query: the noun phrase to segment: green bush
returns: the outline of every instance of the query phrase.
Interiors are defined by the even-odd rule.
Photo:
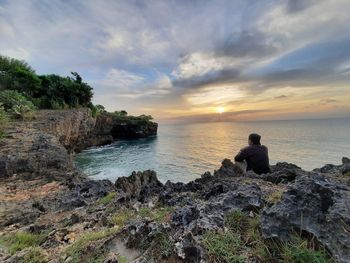
[[[71,72],[74,78],[70,77],[62,77],[54,74],[48,75],[38,76],[41,80],[41,86],[40,97],[42,97],[42,103],[41,108],[65,108],[65,104],[69,107],[90,106],[92,97],[93,96],[92,89],[88,84],[83,82],[80,76],[75,72]]]
[[[131,124],[138,125],[145,125],[149,123],[154,118],[150,115],[143,115],[137,116],[127,115],[129,114],[125,111],[124,110],[120,111],[116,111],[111,113],[106,113],[109,115],[115,118],[118,122]]]
[[[28,96],[35,96],[35,94],[39,92],[41,82],[39,78],[35,73],[35,72],[26,62],[0,55],[0,90],[10,89],[19,91]]]
[[[26,232],[17,232],[14,234],[8,234],[1,237],[0,238],[0,244],[1,244],[8,248],[9,252],[13,254],[26,248],[31,247],[39,246],[45,239],[46,235],[43,233],[38,234],[34,234]]]
[[[83,82],[81,76],[75,72],[71,72],[72,76],[70,77],[62,77],[55,74],[38,76],[32,68],[25,62],[0,55],[0,91],[9,90],[14,90],[24,95],[33,102],[35,106],[39,108],[62,109],[82,106],[87,107],[91,104],[91,100],[93,95],[92,88],[87,83]]]
[[[5,112],[4,108],[0,102],[0,139],[4,136],[5,132],[4,131],[7,126],[8,121],[8,117],[6,112]]]
[[[129,114],[124,110],[120,110],[122,111],[115,111],[112,113],[114,116],[121,117],[125,117]]]
[[[106,112],[105,107],[102,105],[98,105],[100,104],[96,105],[95,106],[100,113]]]
[[[90,108],[92,112],[92,117],[96,117],[103,113],[106,113],[105,107],[101,105],[93,105],[91,102]]]
[[[0,102],[2,105],[5,111],[15,118],[28,118],[33,117],[34,113],[36,109],[33,103],[23,95],[20,93],[16,91],[12,90],[5,90],[0,92]]]

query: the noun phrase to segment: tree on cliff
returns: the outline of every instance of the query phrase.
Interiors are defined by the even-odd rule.
[[[28,98],[39,108],[50,108],[54,109],[61,108],[68,108],[80,106],[92,106],[91,101],[93,94],[92,87],[83,81],[81,76],[76,72],[71,72],[72,77],[64,77],[54,74],[38,76],[33,69],[24,61],[19,60],[0,55],[0,90],[14,90],[19,92]]]
[[[16,90],[24,94],[24,95],[32,97],[38,94],[40,87],[41,82],[39,78],[36,74],[34,70],[24,61],[19,60],[0,55],[0,90],[10,89],[12,90]]]
[[[41,102],[40,108],[60,108],[82,106],[89,106],[93,95],[92,88],[87,83],[83,82],[81,78],[78,73],[72,73],[75,78],[69,77],[63,77],[53,74],[40,76],[41,81],[42,85],[40,94],[41,99],[40,104]]]

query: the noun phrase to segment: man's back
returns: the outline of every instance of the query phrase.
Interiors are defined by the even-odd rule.
[[[270,171],[269,163],[268,150],[266,146],[262,145],[250,145],[240,150],[240,151],[235,157],[235,161],[240,162],[244,161],[244,159],[247,163],[247,170],[252,170],[256,173],[258,174],[267,173]]]

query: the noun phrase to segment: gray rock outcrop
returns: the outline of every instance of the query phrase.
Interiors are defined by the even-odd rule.
[[[350,188],[331,179],[321,175],[315,174],[298,178],[289,188],[284,194],[281,201],[270,208],[265,209],[262,214],[262,232],[265,238],[277,238],[282,240],[286,240],[290,239],[291,235],[296,232],[302,232],[317,239],[320,243],[324,245],[339,262],[350,262],[350,237],[349,233],[350,221]]]

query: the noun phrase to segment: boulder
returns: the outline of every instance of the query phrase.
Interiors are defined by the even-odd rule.
[[[146,200],[149,196],[160,192],[163,186],[163,184],[157,179],[156,172],[149,170],[142,172],[134,172],[128,177],[121,177],[116,180],[115,185],[116,189],[124,193],[127,199],[136,199],[142,202]]]
[[[346,157],[343,157],[342,160],[342,174],[345,175],[349,175],[350,177],[350,159]]]
[[[233,176],[242,176],[244,173],[240,167],[236,165],[229,159],[225,159],[222,161],[222,165],[218,170],[214,172],[214,176],[218,177]]]
[[[81,207],[92,201],[95,201],[111,192],[116,190],[112,182],[108,180],[87,180],[80,182],[76,183],[70,186],[71,190],[66,194],[63,195],[60,199],[59,205],[60,209],[69,210],[73,209],[77,207]]]
[[[299,167],[293,164],[285,162],[279,162],[275,165],[271,165],[271,171],[270,173],[258,175],[253,173],[248,173],[249,178],[250,177],[257,178],[274,183],[275,184],[283,183],[287,183],[293,181],[298,177],[303,176],[307,174],[307,172],[303,170]]]
[[[172,217],[172,221],[174,225],[188,226],[187,225],[194,220],[199,218],[199,211],[196,206],[184,206],[186,207],[181,207],[176,210]]]
[[[14,175],[23,179],[32,179],[40,177],[49,180],[67,180],[69,177],[69,173],[73,168],[71,158],[64,147],[60,144],[57,138],[51,135],[38,131],[30,129],[26,129],[19,132],[12,137],[5,141],[6,145],[1,149],[0,154],[2,155],[0,158],[0,179],[10,177]]]
[[[294,232],[302,232],[314,238],[319,242],[326,247],[329,252],[340,262],[349,262],[350,254],[350,237],[349,233],[350,227],[350,187],[334,180],[318,174],[313,174],[297,178],[297,179],[282,196],[282,200],[273,206],[264,210],[262,214],[262,233],[265,238],[277,238],[283,240],[289,240]]]

